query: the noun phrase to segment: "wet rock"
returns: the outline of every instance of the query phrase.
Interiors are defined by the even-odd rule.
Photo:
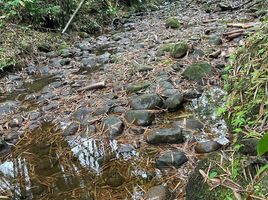
[[[175,126],[179,126],[183,128],[184,129],[188,129],[198,131],[202,130],[204,128],[204,124],[199,120],[194,118],[187,118],[189,119],[184,119],[180,121],[177,121],[173,122],[174,127]]]
[[[177,18],[173,17],[170,17],[170,18],[166,20],[165,27],[167,28],[171,28],[175,29],[180,27],[180,23]]]
[[[127,111],[125,114],[125,118],[128,123],[132,123],[139,126],[146,126],[151,125],[155,117],[153,113],[148,111],[142,110],[130,110],[132,111]]]
[[[126,89],[127,93],[132,93],[137,92],[141,90],[145,89],[150,86],[150,82],[148,81],[140,81],[137,83],[131,84],[130,83]]]
[[[173,127],[175,128],[164,128],[160,129],[152,130],[147,133],[145,137],[147,143],[152,144],[169,143],[182,143],[184,140],[181,128],[177,127]]]
[[[22,124],[24,120],[25,119],[21,116],[20,116],[13,118],[9,123],[9,125],[11,128],[20,127]]]
[[[6,101],[8,102],[0,103],[0,119],[4,117],[6,115],[15,111],[19,104],[18,102],[14,101]]]
[[[167,186],[159,185],[160,186],[155,186],[150,188],[146,193],[144,199],[147,200],[171,200],[175,199],[173,198],[171,193],[168,187]]]
[[[222,145],[215,141],[207,141],[205,142],[199,142],[195,147],[195,151],[198,153],[207,153],[215,151],[221,148],[222,146]]]
[[[188,50],[188,45],[185,43],[177,43],[179,44],[175,44],[173,48],[172,47],[171,56],[174,58],[181,58],[185,56]]]
[[[103,120],[101,125],[102,129],[106,135],[107,133],[111,139],[112,138],[113,138],[122,134],[123,133],[124,125],[122,121],[117,117],[111,116],[113,117],[108,117]]]
[[[67,126],[63,133],[63,136],[67,136],[74,135],[76,134],[79,128],[79,123],[75,122],[73,122],[68,126]]]
[[[108,176],[105,182],[108,186],[115,187],[117,187],[123,184],[125,181],[124,177],[118,172],[114,171],[112,172],[111,172],[106,176]]]
[[[168,151],[163,153],[156,161],[156,165],[158,168],[167,167],[173,167],[178,168],[183,164],[188,161],[188,160],[184,152],[176,150],[172,150],[174,151]]]
[[[34,120],[35,120],[41,116],[41,113],[39,112],[33,111],[29,113],[29,119],[33,121]]]
[[[178,92],[174,94],[167,98],[164,102],[164,104],[165,108],[166,108],[171,111],[175,111],[182,107],[183,97],[181,94],[181,93]]]
[[[48,105],[42,107],[43,112],[44,111],[48,111],[57,109],[59,106],[59,104],[55,102],[51,102],[53,103],[49,103]]]
[[[209,39],[209,44],[212,45],[221,45],[223,42],[220,36],[211,36]]]
[[[198,82],[200,84],[202,84],[202,80],[207,76],[209,76],[213,74],[212,66],[210,64],[206,63],[196,63],[192,65],[186,68],[187,69],[183,72],[183,76],[190,80],[192,80]]]
[[[131,103],[130,101],[131,108],[133,108],[135,110],[145,110],[156,109],[161,107],[163,103],[161,98],[156,94],[152,94],[154,93],[150,94],[146,94],[139,96],[135,97],[137,96],[131,98]]]

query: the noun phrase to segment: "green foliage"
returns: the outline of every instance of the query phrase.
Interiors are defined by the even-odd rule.
[[[216,171],[213,171],[209,173],[209,179],[211,179],[215,178],[218,174]]]
[[[264,134],[260,141],[259,141],[257,150],[258,152],[258,156],[261,156],[268,152],[268,133]]]
[[[259,137],[265,133],[263,127],[266,122],[267,124],[268,114],[267,110],[268,106],[267,93],[268,67],[268,28],[266,24],[257,32],[253,35],[249,37],[245,45],[245,46],[239,48],[237,52],[230,56],[229,61],[229,65],[225,70],[229,73],[224,76],[225,84],[224,88],[228,91],[228,100],[225,108],[219,109],[219,114],[228,113],[228,115],[232,129],[236,133],[242,132],[247,134],[247,137]],[[259,146],[261,155],[268,150],[268,141],[263,139]]]

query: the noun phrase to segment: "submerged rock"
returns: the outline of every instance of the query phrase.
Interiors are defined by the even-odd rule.
[[[175,29],[180,27],[180,22],[175,17],[171,17],[167,19],[165,25],[166,28],[171,28]]]
[[[183,164],[188,161],[188,160],[184,152],[176,150],[172,150],[174,151],[168,151],[166,152],[162,155],[156,160],[156,165],[158,168],[165,167],[173,167],[171,166],[178,168]]]
[[[136,97],[132,97],[131,100],[131,104],[130,102],[131,107],[135,110],[145,110],[156,109],[161,107],[163,103],[161,98],[156,94],[146,94]]]
[[[182,143],[184,140],[182,132],[182,129],[178,127],[174,127],[176,128],[166,128],[154,130],[152,130],[147,133],[145,137],[147,142],[150,144],[170,143]]]
[[[204,78],[213,74],[212,66],[210,64],[206,63],[196,63],[186,68],[186,69],[183,73],[183,77],[184,75],[187,79],[195,81],[201,84],[203,79]]]
[[[179,44],[175,44],[173,48],[172,47],[171,56],[174,58],[181,58],[185,56],[188,50],[188,45],[185,43],[177,43]]]
[[[178,92],[174,94],[167,98],[164,102],[165,108],[166,108],[171,111],[175,111],[179,109],[180,108],[181,108],[183,100],[183,95],[182,97],[181,93]]]
[[[125,119],[126,119],[128,123],[132,123],[139,126],[146,126],[152,124],[153,121],[155,117],[153,113],[148,111],[142,110],[130,110],[132,111],[127,111],[125,114]]]
[[[173,198],[171,193],[168,187],[167,186],[159,185],[160,186],[155,186],[150,188],[146,193],[144,199],[147,200],[171,200],[175,199]]]
[[[125,181],[124,177],[119,173],[114,171],[114,172],[109,173],[107,178],[106,179],[105,183],[110,186],[113,187],[117,187],[123,184]]]
[[[215,151],[221,148],[222,146],[222,145],[215,141],[207,141],[205,142],[199,142],[195,147],[195,151],[198,153],[207,153]]]
[[[79,128],[79,124],[77,122],[73,122],[68,126],[67,127],[64,131],[63,134],[64,136],[68,136],[76,134]]]
[[[110,138],[113,138],[122,134],[124,127],[124,125],[122,121],[117,117],[111,116],[113,117],[109,117],[105,118],[102,122],[102,126],[101,124],[103,130],[105,134],[108,134]]]

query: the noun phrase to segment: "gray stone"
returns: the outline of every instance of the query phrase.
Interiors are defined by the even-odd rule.
[[[41,114],[40,112],[33,111],[29,113],[29,119],[31,120],[35,120],[42,115]]]
[[[156,94],[146,94],[136,97],[132,97],[131,100],[130,104],[133,109],[136,110],[145,110],[156,109],[161,107],[163,103],[161,98]]]
[[[127,111],[125,114],[125,118],[128,123],[132,123],[139,126],[146,126],[151,125],[155,117],[153,113],[148,111],[142,110],[130,110],[132,111]]]
[[[222,145],[215,141],[208,141],[204,142],[199,142],[195,147],[195,151],[198,153],[209,153],[217,150],[222,147]]]
[[[169,143],[183,143],[184,140],[182,132],[182,129],[178,127],[173,127],[175,128],[164,128],[160,129],[152,130],[147,133],[145,137],[147,142],[151,144]]]
[[[176,150],[172,150],[174,151],[168,151],[163,153],[156,161],[156,165],[158,168],[167,167],[173,167],[178,168],[183,164],[188,161],[188,160],[184,152]]]
[[[175,111],[182,107],[183,97],[181,94],[181,93],[178,92],[169,97],[164,101],[164,104],[165,108],[166,108],[171,111]]]
[[[107,63],[109,61],[111,54],[109,52],[105,52],[104,54],[98,56],[97,58],[97,62],[103,64],[103,63]]]
[[[202,130],[204,128],[204,124],[199,120],[194,118],[186,118],[188,119],[184,119],[180,121],[177,121],[173,122],[174,127],[175,126],[179,126],[184,129],[188,129],[198,131]]]
[[[81,63],[86,67],[93,67],[97,65],[97,61],[98,61],[97,57],[94,55],[91,56],[86,58],[83,58],[81,61]]]
[[[122,134],[123,133],[124,125],[122,121],[117,117],[111,116],[113,117],[108,117],[103,120],[101,125],[102,129],[106,135],[107,133],[109,137],[112,138],[113,138]]]
[[[91,112],[92,111],[88,108],[78,108],[80,109],[76,109],[78,110],[74,112],[73,115],[74,120],[76,120],[81,122],[87,119],[87,117]]]
[[[171,193],[168,187],[167,186],[159,185],[160,186],[155,186],[150,188],[146,193],[144,199],[147,200],[171,200],[175,199],[173,198]]]
[[[24,120],[25,119],[21,116],[17,116],[19,117],[12,118],[10,122],[9,121],[9,125],[11,128],[20,127],[21,126]]]
[[[55,102],[51,102],[53,103],[49,103],[48,105],[42,107],[43,111],[47,111],[54,110],[58,108],[59,108],[59,104]]]
[[[62,66],[67,65],[69,65],[71,61],[71,59],[69,58],[65,58],[61,60],[60,63]]]
[[[15,111],[19,104],[18,102],[14,101],[6,101],[8,102],[0,103],[0,119],[2,118],[6,115],[11,113]]]
[[[92,114],[92,116],[95,116],[93,117],[98,116],[105,114],[108,114],[111,110],[111,106],[105,105],[102,106],[104,107],[100,107],[95,110]]]
[[[211,36],[209,39],[209,44],[212,45],[221,45],[223,43],[221,37],[219,36]]]
[[[72,57],[73,55],[73,53],[69,50],[71,49],[63,49],[61,50],[60,51],[60,55],[64,58]]]
[[[76,134],[79,128],[79,123],[75,122],[73,122],[68,126],[67,126],[63,133],[63,136],[67,136],[74,135]]]

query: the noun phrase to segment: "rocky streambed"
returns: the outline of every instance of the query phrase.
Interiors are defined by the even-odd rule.
[[[123,19],[121,28],[100,36],[86,38],[69,47],[54,51],[48,46],[40,47],[39,61],[30,63],[24,70],[7,76],[1,79],[0,96],[0,154],[1,158],[0,171],[0,194],[4,197],[15,199],[176,199],[185,199],[185,188],[189,175],[195,167],[197,162],[208,153],[226,148],[230,142],[227,125],[217,114],[217,109],[224,104],[224,93],[221,87],[221,79],[228,56],[243,42],[243,34],[230,40],[223,36],[225,32],[235,29],[226,27],[226,22],[256,21],[253,13],[248,10],[227,10],[212,1],[205,4],[188,1],[177,1],[160,7],[158,11],[141,13]],[[232,1],[234,6],[241,1]]]

